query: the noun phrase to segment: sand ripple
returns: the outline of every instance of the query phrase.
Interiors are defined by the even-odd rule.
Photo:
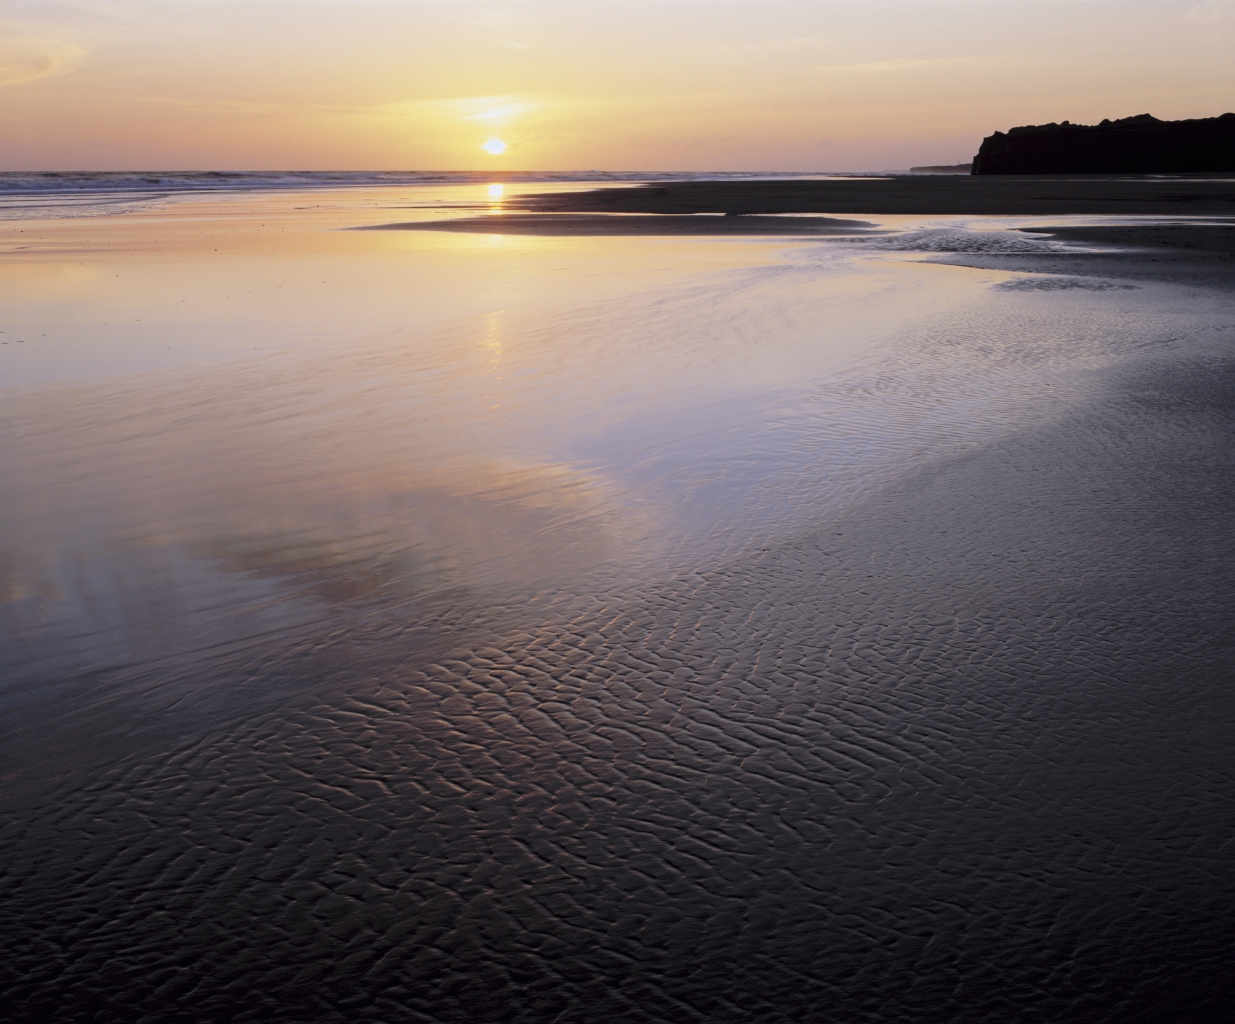
[[[1169,377],[1132,378],[1101,408],[937,469],[885,493],[828,532],[634,591],[620,580],[554,599],[528,631],[500,634],[415,668],[366,657],[362,644],[325,641],[320,650],[340,675],[311,698],[232,722],[182,745],[126,760],[87,784],[58,792],[37,817],[9,815],[5,831],[6,987],[21,1019],[244,1020],[566,1020],[1159,1019],[1164,1007],[1214,1014],[1233,994],[1219,979],[1232,936],[1219,909],[1235,898],[1225,851],[1231,839],[1231,582],[1235,372],[1208,364]]]

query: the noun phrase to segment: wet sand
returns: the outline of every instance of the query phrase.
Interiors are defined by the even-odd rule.
[[[1235,700],[1235,303],[1221,235],[1136,227],[1216,250],[1084,251],[1134,237],[1073,223],[1025,233],[944,225],[823,241],[519,237],[508,244],[437,232],[337,232],[300,276],[287,254],[244,252],[249,286],[299,285],[276,309],[292,323],[321,266],[370,256],[410,316],[448,281],[429,272],[464,251],[455,303],[482,292],[471,320],[341,343],[339,350],[33,389],[6,402],[5,604],[8,645],[0,892],[8,912],[0,972],[15,1020],[830,1022],[1222,1022],[1235,1004],[1230,974]],[[162,254],[159,282],[200,279],[203,263]],[[47,763],[48,742],[79,753]],[[379,305],[349,283],[357,309]]]
[[[1223,291],[1235,290],[1235,222],[1200,223],[1136,222],[1048,225],[1020,228],[1023,232],[1072,244],[1053,252],[992,253],[988,252],[957,252],[929,257],[936,262],[979,268],[1019,271],[1099,280],[1164,282]]]
[[[1172,250],[1174,255],[1189,255],[1202,258],[1217,257],[1215,267],[1221,266],[1223,262],[1235,259],[1235,219],[1226,223],[1182,223],[1051,225],[1021,229],[1068,241],[1126,248],[1134,250]]]

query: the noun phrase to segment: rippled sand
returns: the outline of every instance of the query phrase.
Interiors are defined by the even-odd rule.
[[[1230,273],[1203,261],[1155,275],[1153,261],[985,222],[876,218],[881,235],[839,239],[553,238],[338,230],[380,222],[422,196],[388,191],[300,211],[295,197],[181,202],[111,217],[0,230],[8,270],[0,353],[6,376],[0,545],[4,986],[15,1021],[1219,1021],[1229,1017],[1233,830],[1235,383]],[[437,205],[469,200],[466,190],[442,190]]]

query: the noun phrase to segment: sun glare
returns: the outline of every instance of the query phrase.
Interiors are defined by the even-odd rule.
[[[507,145],[504,141],[497,139],[490,139],[483,144],[482,148],[487,152],[494,155],[498,155],[506,151]]]

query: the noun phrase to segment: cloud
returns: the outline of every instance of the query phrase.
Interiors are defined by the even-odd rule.
[[[403,100],[381,103],[340,103],[265,101],[162,94],[141,97],[144,103],[175,107],[197,114],[218,115],[229,118],[321,119],[334,118],[370,118],[424,126],[477,123],[478,127],[493,130],[522,115],[544,109],[544,104],[498,96],[465,97],[430,100]]]
[[[992,63],[996,58],[989,54],[978,56],[948,56],[918,59],[895,59],[870,62],[821,65],[817,67],[818,71],[844,75],[851,74],[871,73],[878,74],[889,72],[916,71],[927,69],[951,68],[969,65],[976,67],[980,65]]]
[[[18,85],[72,70],[82,53],[80,48],[72,44],[55,41],[0,41],[0,88]]]
[[[526,102],[507,102],[489,106],[480,111],[464,115],[464,119],[488,122],[501,122],[536,109],[534,104]],[[477,101],[466,101],[471,105]],[[488,103],[488,100],[481,100],[482,103]]]
[[[1220,22],[1235,17],[1235,2],[1231,0],[1203,0],[1189,11],[1187,16],[1190,21],[1205,23]]]

